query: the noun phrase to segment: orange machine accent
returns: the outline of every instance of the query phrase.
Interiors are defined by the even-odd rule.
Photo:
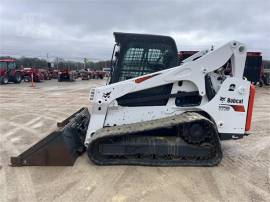
[[[157,75],[159,74],[153,74],[153,75],[141,77],[135,80],[135,83],[140,83],[144,81]]]
[[[235,110],[233,111],[240,112],[245,112],[245,109],[243,105],[229,105]]]
[[[246,120],[246,124],[245,131],[249,131],[251,127],[251,123],[253,110],[254,103],[255,93],[255,86],[251,84],[250,89],[249,101],[248,106],[247,116]]]

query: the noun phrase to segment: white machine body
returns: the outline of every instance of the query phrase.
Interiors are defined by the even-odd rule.
[[[139,77],[96,88],[91,89],[90,94],[90,100],[92,104],[91,117],[85,141],[85,145],[87,145],[93,134],[99,129],[107,126],[111,126],[127,124],[152,120],[180,114],[189,111],[201,111],[209,116],[216,126],[219,133],[240,134],[244,134],[247,116],[250,91],[250,82],[243,78],[246,56],[246,49],[244,45],[236,41],[232,41],[216,49],[200,52],[199,58],[195,60],[191,58],[185,61],[179,66]],[[190,91],[198,91],[202,99],[199,106],[187,107],[182,107],[176,106],[174,97],[171,97],[165,106],[153,106],[125,107],[118,105],[116,99],[130,93],[136,92],[168,84],[173,84],[171,94],[181,91],[189,92]],[[210,76],[213,87],[216,93],[212,99],[209,99],[206,94],[206,87],[205,78],[206,74]],[[219,74],[219,69],[230,59],[232,68],[231,75]],[[181,80],[181,85],[178,84]]]

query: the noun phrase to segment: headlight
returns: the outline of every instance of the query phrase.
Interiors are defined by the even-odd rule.
[[[92,88],[90,91],[90,97],[89,95],[90,101],[92,101],[94,100],[95,91],[95,88]]]

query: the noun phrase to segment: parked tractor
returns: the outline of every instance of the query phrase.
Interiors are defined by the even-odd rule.
[[[9,82],[20,83],[22,79],[22,72],[18,67],[16,64],[16,61],[17,60],[8,58],[9,59],[0,59],[0,84],[6,84]]]
[[[96,74],[98,79],[102,79],[106,76],[106,72],[102,71],[96,71]]]
[[[33,81],[36,82],[42,82],[40,81],[44,80],[44,76],[43,75],[40,71],[39,69],[33,68],[23,68],[23,77],[25,82],[30,82],[32,79],[33,76]]]
[[[270,85],[270,62],[268,61],[263,61],[263,66],[261,75],[262,79],[262,83],[265,85]]]
[[[82,80],[89,80],[90,78],[90,74],[92,73],[87,70],[89,69],[84,69],[80,71],[80,75]]]
[[[93,71],[86,69],[84,69],[80,71],[82,80],[97,79],[102,79],[106,76],[106,72],[104,71],[99,71],[93,70]]]
[[[43,76],[44,80],[51,80],[52,75],[51,74],[48,70],[44,69],[39,69],[40,72]]]
[[[261,83],[262,61],[262,57],[261,52],[247,52],[246,63],[245,62],[244,77],[245,77],[254,84],[260,83],[260,86],[262,86]]]
[[[58,79],[58,70],[56,69],[49,68],[49,72],[50,74],[52,79]]]
[[[68,68],[62,68],[58,70],[58,82],[67,81],[75,81],[76,77],[76,72],[71,70]]]
[[[105,77],[106,73],[107,72],[94,70],[90,72],[90,78],[93,79],[103,79]]]

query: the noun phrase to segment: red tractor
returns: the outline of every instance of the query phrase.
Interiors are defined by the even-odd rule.
[[[36,82],[42,82],[40,81],[44,80],[44,76],[43,75],[39,70],[40,69],[32,68],[25,68],[23,69],[24,81],[26,82],[30,82],[32,79],[32,75],[33,77],[33,81]]]
[[[23,74],[21,70],[16,66],[16,60],[14,59],[10,59],[11,58],[7,59],[0,59],[0,83],[2,84],[6,84],[9,82],[20,83],[22,79],[23,76],[21,75]]]
[[[102,71],[98,71],[94,72],[96,73],[96,78],[98,79],[102,79],[106,76],[106,72]]]
[[[49,75],[50,74],[52,79],[58,79],[58,70],[56,69],[51,69],[50,67],[49,71]]]
[[[49,70],[43,69],[39,69],[40,72],[43,76],[44,80],[51,80],[52,76]]]
[[[262,84],[260,85],[270,85],[270,62],[268,61],[263,61],[263,66],[261,74],[262,82],[261,80]]]
[[[103,79],[105,77],[106,73],[107,72],[94,70],[92,71],[90,71],[90,78],[93,79]]]
[[[75,81],[76,77],[76,72],[74,71],[72,71],[68,68],[60,68],[58,71],[58,82],[67,81]]]
[[[91,72],[88,71],[88,69],[84,69],[80,71],[80,75],[82,80],[89,80],[91,76]]]
[[[82,80],[97,79],[102,79],[106,76],[106,72],[104,71],[100,71],[85,69],[84,69],[80,71],[80,75],[82,79]]]

